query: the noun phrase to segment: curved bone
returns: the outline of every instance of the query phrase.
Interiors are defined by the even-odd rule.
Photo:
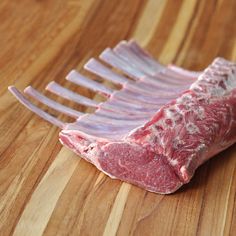
[[[8,89],[17,99],[17,100],[30,110],[45,120],[46,120],[54,125],[55,125],[62,129],[65,128],[66,124],[58,119],[47,113],[33,104],[17,89],[13,86],[9,86]]]

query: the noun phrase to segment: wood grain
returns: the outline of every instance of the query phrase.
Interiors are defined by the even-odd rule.
[[[198,169],[192,181],[174,194],[167,196],[150,193],[131,185],[106,177],[90,164],[82,160],[70,151],[60,145],[58,138],[59,130],[28,111],[15,100],[7,91],[7,86],[13,84],[22,89],[30,84],[41,91],[49,81],[54,80],[88,97],[94,97],[94,93],[81,87],[73,86],[64,80],[65,75],[73,68],[81,69],[83,64],[91,57],[96,57],[105,47],[113,46],[121,40],[134,38],[163,63],[174,62],[186,68],[197,70],[204,69],[217,55],[236,61],[236,0],[147,0],[101,0],[35,1],[29,0],[13,1],[1,0],[0,5],[0,154],[0,235],[124,235],[236,235],[236,145],[213,158]],[[84,107],[69,103],[69,105],[83,111]],[[66,104],[66,100],[58,99],[61,103]],[[59,115],[55,111],[49,110],[52,114]],[[68,118],[60,116],[64,121]]]

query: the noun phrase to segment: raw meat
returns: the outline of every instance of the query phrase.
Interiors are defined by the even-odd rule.
[[[53,81],[47,86],[48,90],[65,98],[96,109],[94,113],[84,114],[73,109],[62,105],[46,97],[29,86],[24,92],[47,105],[76,119],[74,123],[67,124],[43,111],[31,103],[13,86],[8,89],[27,107],[45,119],[63,129],[59,135],[61,143],[96,166],[100,170],[111,177],[119,179],[139,186],[149,191],[165,194],[174,192],[184,184],[189,182],[198,166],[213,156],[236,142],[236,64],[221,58],[216,58],[210,66],[202,72],[193,72],[171,65],[165,67],[154,60],[148,53],[143,50],[133,41],[127,42],[122,41],[114,50],[108,48],[99,56],[102,60],[126,74],[129,78],[115,72],[93,58],[85,65],[85,69],[105,79],[122,86],[121,90],[113,90],[99,83],[92,81],[75,71],[71,72],[67,77],[69,81],[96,91],[108,98],[104,103],[98,103],[62,87]]]

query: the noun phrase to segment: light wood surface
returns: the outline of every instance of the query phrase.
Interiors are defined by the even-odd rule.
[[[109,235],[189,235],[236,235],[236,149],[235,145],[212,159],[199,168],[191,182],[174,194],[166,196],[149,193],[137,187],[106,177],[94,167],[60,145],[58,138],[59,129],[42,120],[19,104],[7,90],[7,86],[13,84],[21,90],[30,84],[41,91],[48,82],[54,80],[89,97],[96,95],[88,90],[74,86],[64,80],[65,75],[73,68],[79,69],[91,57],[96,57],[105,47],[113,46],[121,40],[134,38],[164,64],[173,62],[186,68],[197,70],[205,68],[217,55],[236,61],[236,0],[165,0],[78,0],[61,1],[1,0],[0,5],[0,182],[0,236],[15,235]],[[83,111],[84,107],[69,103],[69,105]],[[65,121],[67,117],[59,116]],[[51,110],[51,114],[59,114]],[[67,102],[61,99],[62,104]]]

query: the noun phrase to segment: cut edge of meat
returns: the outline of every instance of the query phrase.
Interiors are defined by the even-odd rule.
[[[135,143],[123,142],[125,141],[117,142],[110,142],[109,140],[105,140],[98,139],[98,141],[92,137],[77,130],[72,132],[66,130],[62,130],[59,135],[59,139],[61,143],[94,165],[105,174],[114,179],[118,179],[138,186],[144,188],[149,191],[162,194],[169,194],[177,190],[184,184],[166,160],[165,156],[158,155]],[[161,168],[149,168],[155,165]],[[140,164],[139,168],[137,168],[137,164]]]

